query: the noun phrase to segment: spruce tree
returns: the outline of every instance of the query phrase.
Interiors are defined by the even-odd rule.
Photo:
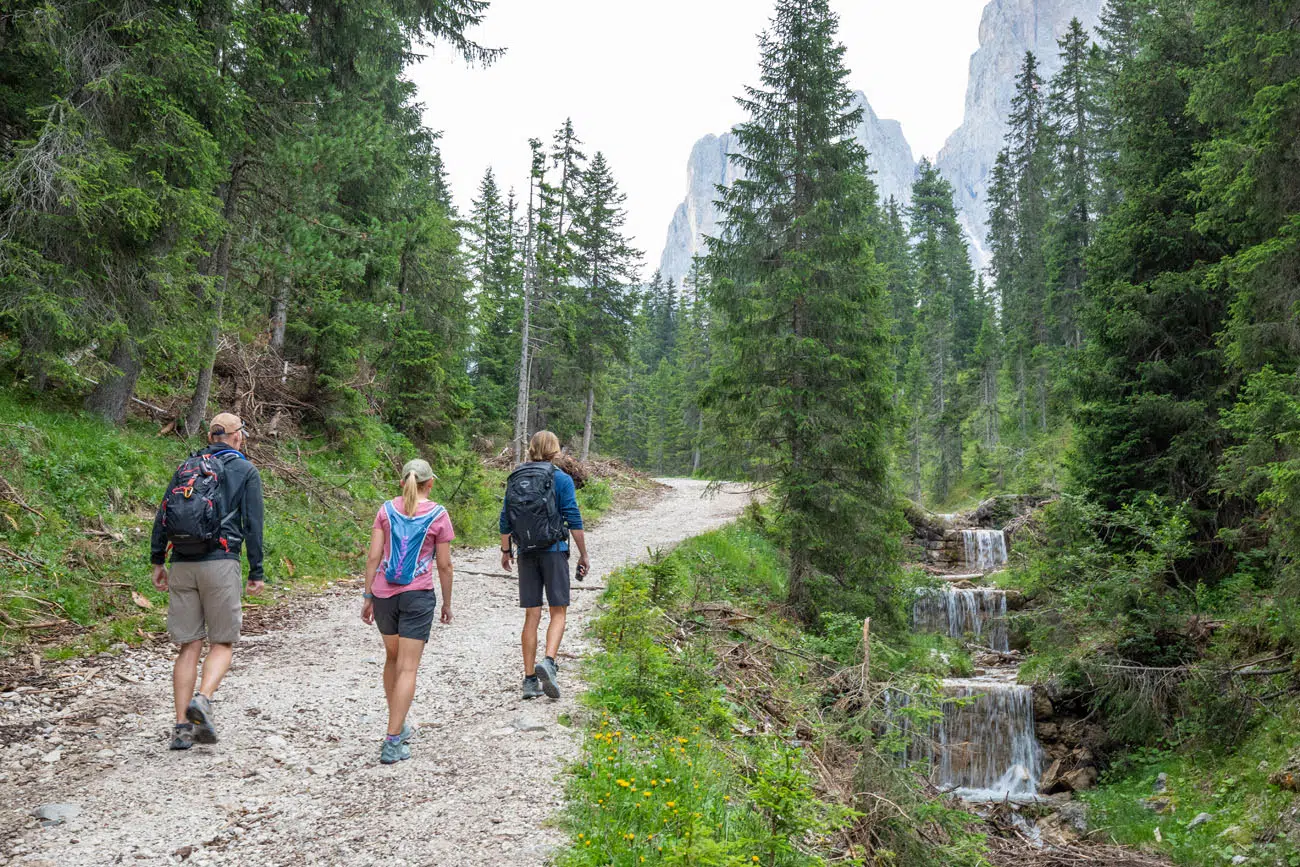
[[[466,227],[470,277],[475,287],[475,304],[472,377],[476,395],[477,418],[488,428],[506,424],[512,402],[510,393],[516,384],[514,376],[518,354],[515,335],[521,323],[520,272],[515,251],[515,233],[511,215],[512,205],[503,202],[493,172],[489,167],[481,181],[478,194],[472,203]]]
[[[1036,58],[1028,52],[1017,76],[1003,152],[997,156],[990,179],[990,247],[992,251],[992,269],[1000,295],[1006,360],[1014,385],[1020,438],[1027,439],[1035,416],[1039,430],[1047,428],[1049,392],[1049,336],[1046,291],[1047,275],[1045,242],[1049,213],[1047,188],[1051,164],[1045,101]]]
[[[927,389],[931,399],[928,432],[935,445],[936,458],[933,494],[937,502],[945,501],[962,473],[962,427],[967,403],[958,386],[960,370],[974,349],[967,335],[972,329],[974,278],[956,215],[952,187],[928,160],[923,159],[913,189],[910,216],[913,245],[913,265],[916,305],[915,343],[920,347],[929,380]]]
[[[1081,24],[1076,17],[1059,43],[1061,68],[1052,81],[1047,107],[1054,149],[1052,195],[1052,218],[1048,231],[1047,246],[1049,291],[1047,301],[1054,344],[1078,350],[1084,337],[1077,317],[1086,276],[1085,257],[1091,240],[1096,213],[1097,163],[1103,132],[1099,125],[1099,114],[1094,77],[1090,74],[1091,46]]]
[[[589,168],[581,172],[580,191],[573,209],[573,253],[579,292],[575,313],[576,361],[586,385],[586,408],[580,459],[586,460],[590,449],[599,372],[607,359],[623,359],[626,355],[627,341],[636,297],[632,289],[640,252],[631,247],[624,233],[626,196],[619,189],[604,155],[597,151]]]
[[[726,415],[737,453],[750,456],[757,471],[774,477],[777,512],[790,550],[789,599],[806,610],[812,601],[814,568],[832,573],[848,587],[864,589],[892,565],[894,513],[889,489],[890,375],[883,273],[875,261],[870,233],[877,194],[866,172],[866,154],[853,135],[863,116],[847,89],[842,45],[836,41],[837,19],[826,0],[778,0],[769,28],[760,36],[760,83],[738,101],[750,118],[736,128],[741,153],[731,157],[743,177],[719,195],[724,232],[710,243],[710,300],[719,317],[719,336],[729,350],[716,369],[710,398]]]

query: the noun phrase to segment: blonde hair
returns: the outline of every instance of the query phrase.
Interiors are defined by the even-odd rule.
[[[558,437],[553,433],[547,430],[543,430],[535,433],[530,440],[528,450],[528,457],[530,461],[551,461],[562,452]]]
[[[409,517],[416,517],[421,485],[414,472],[409,472],[404,478],[402,484],[402,498],[403,512]]]

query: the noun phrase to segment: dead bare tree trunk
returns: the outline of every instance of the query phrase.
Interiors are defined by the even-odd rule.
[[[702,442],[704,431],[704,419],[702,409],[697,409],[698,418],[697,423],[697,434],[693,449],[692,458],[692,475],[699,473],[701,462]]]
[[[586,407],[584,430],[580,460],[584,462],[588,460],[592,435],[595,397],[594,378],[594,373],[589,384]]]
[[[283,353],[292,278],[286,266],[284,273],[279,276],[272,304],[271,319],[271,337],[270,348],[277,353]],[[290,246],[286,243],[283,248],[284,257],[287,262],[291,253]]]

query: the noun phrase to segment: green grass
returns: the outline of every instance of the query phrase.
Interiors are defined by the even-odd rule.
[[[827,834],[846,819],[845,810],[817,799],[800,750],[786,745],[791,733],[756,734],[761,723],[748,711],[744,684],[721,684],[712,677],[718,662],[708,642],[693,642],[679,654],[656,640],[672,631],[665,607],[688,619],[699,600],[755,599],[781,595],[785,567],[780,554],[759,532],[745,526],[734,526],[689,540],[666,557],[615,572],[602,599],[604,613],[592,624],[604,647],[584,666],[590,687],[584,697],[590,709],[583,759],[571,770],[567,824],[571,841],[555,862],[564,867],[657,864],[686,865],[806,865],[826,862],[806,848],[825,850]],[[776,677],[783,693],[774,700],[791,700],[799,690],[808,663],[795,656]],[[745,623],[762,641],[789,642],[798,630],[776,618]]]
[[[1161,851],[1170,855],[1176,864],[1192,867],[1219,867],[1242,855],[1248,865],[1300,865],[1300,848],[1280,834],[1289,831],[1295,838],[1300,822],[1292,813],[1300,804],[1296,794],[1271,785],[1267,778],[1300,752],[1300,709],[1292,703],[1270,716],[1242,743],[1231,749],[1170,750],[1144,749],[1129,755],[1106,774],[1098,788],[1081,796],[1090,806],[1089,824],[1123,844]],[[1142,802],[1151,796],[1158,773],[1167,773],[1168,789],[1161,797],[1168,800],[1167,813],[1156,813]],[[1187,826],[1202,811],[1213,817],[1193,829]]]

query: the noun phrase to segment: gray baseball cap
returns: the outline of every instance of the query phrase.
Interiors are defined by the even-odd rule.
[[[428,462],[424,459],[416,458],[406,463],[403,467],[401,474],[403,480],[409,475],[414,474],[417,482],[423,483],[431,480],[437,478]]]

